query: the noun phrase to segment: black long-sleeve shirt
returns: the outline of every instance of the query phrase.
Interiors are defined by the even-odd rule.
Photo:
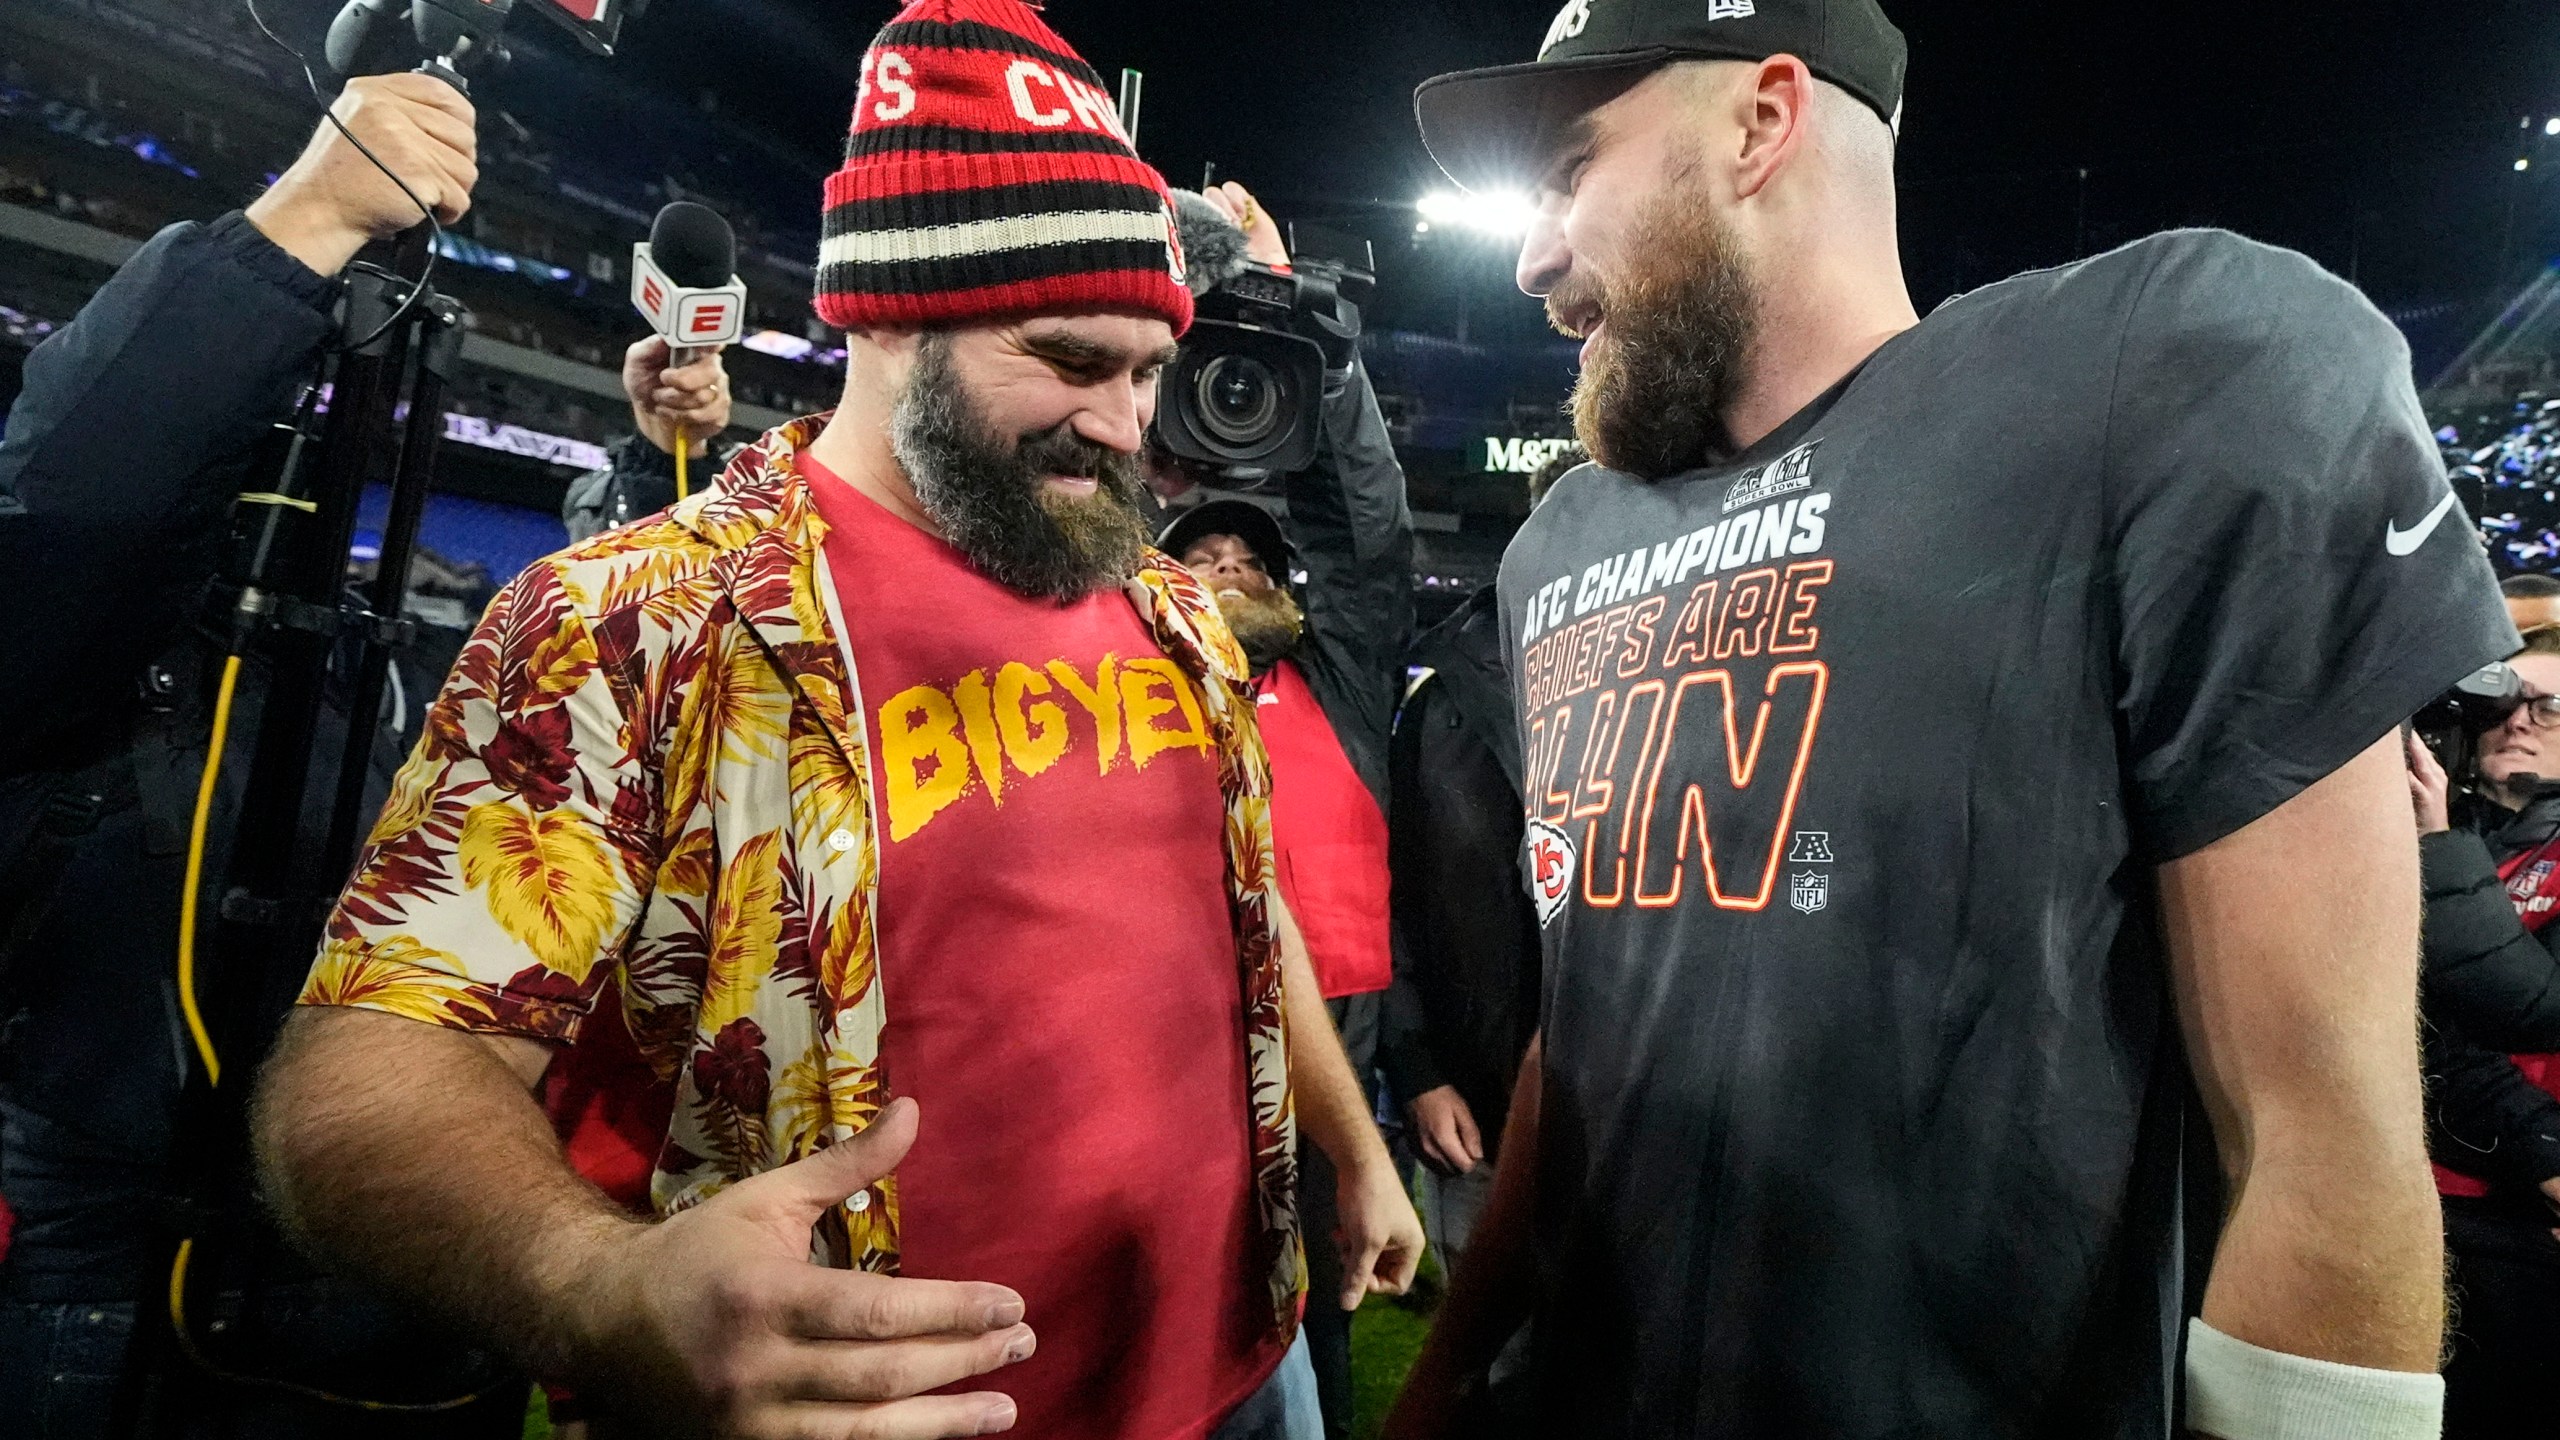
[[[2498,862],[2560,835],[2560,796],[2539,799],[2518,814],[2491,816],[2481,830],[2456,829],[2423,837],[2425,1057],[2431,1085],[2430,1122],[2438,1160],[2500,1188],[2524,1193],[2560,1173],[2560,1101],[2527,1080],[2508,1054],[2560,1052],[2560,960],[2550,946],[2560,930],[2527,931],[2498,874]]]
[[[0,980],[0,1183],[22,1221],[0,1280],[0,1294],[23,1299],[90,1299],[130,1294],[163,1204],[158,1192],[184,1067],[172,977],[188,814],[202,761],[208,695],[183,636],[221,560],[223,539],[249,451],[288,409],[331,333],[331,285],[234,213],[208,224],[173,225],[141,247],[64,328],[30,354],[0,455],[0,602],[19,622],[0,629]],[[208,877],[221,875],[245,766],[226,769],[208,845]],[[253,667],[239,693],[234,736],[255,734],[264,672]],[[85,826],[48,845],[32,838],[63,801],[76,801]],[[157,664],[171,683],[147,703],[139,679]],[[317,763],[334,771],[336,744],[322,743]]]
[[[1293,655],[1354,768],[1384,811],[1388,803],[1388,748],[1403,687],[1404,658],[1413,634],[1413,525],[1402,471],[1365,366],[1356,359],[1346,370],[1326,374],[1322,433],[1313,464],[1282,482],[1288,509],[1281,526],[1306,569],[1304,635]]]
[[[84,740],[110,735],[142,669],[172,641],[214,570],[242,463],[262,435],[285,414],[330,332],[331,282],[285,253],[236,211],[209,224],[175,224],[151,239],[92,297],[75,319],[32,352],[0,446],[0,612],[12,616],[0,639],[0,775],[61,764]]]
[[[1470,1107],[1491,1157],[1505,1124],[1513,1078],[1538,1023],[1542,946],[1533,909],[1519,882],[1518,855],[1524,829],[1520,749],[1499,638],[1499,616],[1490,586],[1416,643],[1415,660],[1433,672],[1407,699],[1395,732],[1390,834],[1398,956],[1381,1038],[1381,1063],[1396,1094],[1408,1100],[1445,1084],[1453,1086]]]

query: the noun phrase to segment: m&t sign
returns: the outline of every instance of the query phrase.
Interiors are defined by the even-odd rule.
[[[1576,442],[1570,439],[1532,439],[1513,437],[1488,437],[1484,440],[1485,458],[1482,469],[1489,473],[1533,474],[1549,461],[1573,447]]]

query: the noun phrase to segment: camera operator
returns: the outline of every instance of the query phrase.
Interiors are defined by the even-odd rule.
[[[730,424],[732,401],[729,380],[718,349],[685,365],[671,365],[672,353],[666,339],[653,335],[631,344],[625,355],[621,376],[637,428],[610,447],[611,464],[578,477],[567,489],[561,517],[572,543],[663,510],[676,501],[674,453],[678,432],[686,436],[688,461],[698,463],[699,483],[711,483],[738,447],[717,443]]]
[[[2560,792],[2542,779],[2560,772],[2560,628],[2529,631],[2523,651],[2511,661],[2525,698],[2481,739],[2472,794],[2456,797],[2437,758],[2413,736],[2408,746],[2424,878],[2424,1006],[2434,1142],[2453,1286],[2460,1299],[2446,1384],[2447,1440],[2511,1436],[2548,1428],[2550,1411],[2549,1356],[2560,1343],[2560,1242],[2553,1229],[2560,1206],[2560,1054],[2560,973],[2551,921],[2560,907]]]
[[[64,328],[32,353],[0,453],[0,577],[15,624],[0,655],[0,1039],[0,1190],[17,1219],[0,1271],[0,1409],[17,1437],[105,1434],[145,1358],[132,1344],[139,1323],[169,1301],[162,1272],[185,1051],[173,981],[186,830],[205,747],[213,647],[192,633],[252,447],[280,419],[332,338],[336,278],[363,246],[420,223],[419,205],[357,148],[358,140],[444,221],[462,216],[477,177],[473,109],[449,84],[406,73],[349,81],[302,154],[246,211],[166,229],[142,247]],[[198,1266],[196,1328],[264,1341],[215,1361],[371,1396],[452,1398],[483,1376],[478,1365],[300,1271],[244,1300]],[[375,1433],[351,1411],[265,1389],[235,1391],[219,1402],[185,1384],[158,1402],[192,1421],[278,1436]],[[464,1434],[497,1427],[495,1401],[429,1421],[403,1418],[407,1434]],[[237,780],[217,794],[207,876],[221,875]],[[259,707],[262,685],[251,669],[237,711],[244,731]],[[233,1211],[253,1213],[244,1188]]]
[[[1192,508],[1167,525],[1157,543],[1208,585],[1252,666],[1258,717],[1273,771],[1272,832],[1283,894],[1302,931],[1326,1005],[1365,1087],[1369,1086],[1385,992],[1393,976],[1385,815],[1389,744],[1412,626],[1412,523],[1401,469],[1357,345],[1344,345],[1324,373],[1320,435],[1312,465],[1282,478],[1286,525],[1246,500],[1219,497]],[[1291,266],[1278,223],[1243,187],[1232,183],[1176,199],[1195,292],[1222,282],[1220,256],[1237,254],[1279,272]],[[1353,1423],[1348,1314],[1360,1303],[1360,1282],[1327,1246],[1311,1246],[1306,1327],[1329,1437],[1348,1437]],[[1299,1202],[1308,1235],[1333,1229],[1335,1176],[1320,1149],[1301,1142]],[[1302,604],[1289,588],[1293,558],[1307,574]],[[1167,461],[1156,455],[1160,485]]]
[[[451,86],[425,75],[403,74],[351,80],[332,109],[347,131],[323,122],[298,160],[244,212],[164,229],[118,270],[72,322],[30,354],[0,457],[0,580],[10,613],[45,620],[13,628],[0,659],[0,728],[14,742],[0,764],[14,772],[128,704],[132,680],[174,635],[209,576],[246,452],[286,411],[332,332],[333,279],[366,243],[420,223],[419,208],[349,140],[357,137],[446,222],[465,214],[477,175],[473,109]]]

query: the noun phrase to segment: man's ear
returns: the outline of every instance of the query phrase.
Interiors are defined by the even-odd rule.
[[[869,397],[885,404],[905,392],[910,371],[915,363],[922,332],[913,330],[873,329],[845,332],[847,355],[844,394],[845,404],[850,407]]]
[[[1751,199],[1783,172],[1807,144],[1816,97],[1814,76],[1798,57],[1782,54],[1760,61],[1737,88],[1734,101],[1742,142],[1736,161],[1733,181],[1738,199]]]
[[[915,360],[922,336],[919,330],[882,328],[847,334],[848,347],[859,342],[873,350],[895,375],[902,379]]]

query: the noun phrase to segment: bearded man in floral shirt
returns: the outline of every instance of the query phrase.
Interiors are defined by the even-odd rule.
[[[1313,1386],[1294,1338],[1303,1282],[1290,1155],[1297,1120],[1342,1170],[1344,1304],[1409,1282],[1421,1236],[1327,1018],[1270,870],[1268,774],[1240,652],[1192,576],[1147,546],[1132,500],[1157,378],[1193,311],[1163,181],[1133,153],[1096,75],[1019,0],[919,0],[883,30],[866,58],[846,166],[829,182],[817,308],[850,335],[842,408],[766,435],[706,493],[535,565],[496,600],[460,659],[333,920],[299,1012],[263,1079],[255,1126],[271,1189],[292,1224],[326,1254],[455,1317],[631,1428],[729,1436],[949,1436],[1026,1426],[1041,1436],[1190,1440],[1305,1435]]]

